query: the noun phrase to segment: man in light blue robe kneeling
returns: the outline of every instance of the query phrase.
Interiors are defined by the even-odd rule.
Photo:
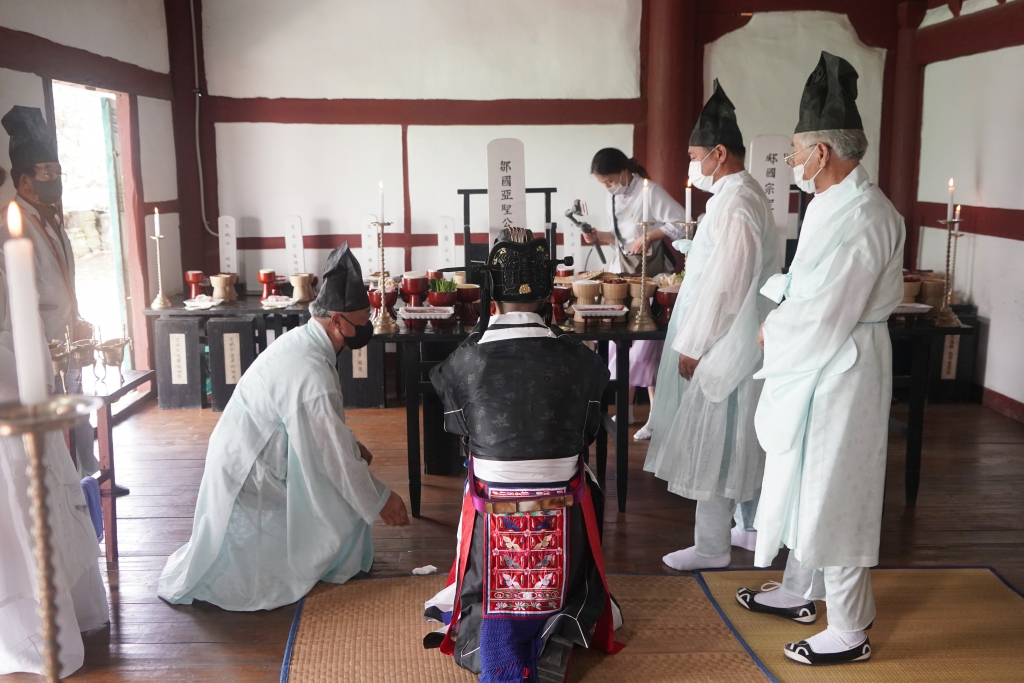
[[[289,331],[263,352],[241,378],[210,440],[190,541],[170,556],[159,581],[158,596],[174,604],[188,604],[200,599],[228,610],[247,611],[276,608],[299,600],[320,580],[340,584],[372,566],[371,526],[378,517],[391,526],[409,524],[404,503],[368,470],[372,457],[346,424],[336,359],[341,350],[365,347],[372,335],[367,295],[359,266],[345,243],[330,254],[318,298],[310,305],[311,319],[306,325]]]

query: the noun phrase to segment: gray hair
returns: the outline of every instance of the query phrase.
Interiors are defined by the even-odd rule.
[[[798,141],[805,148],[821,142],[831,148],[841,160],[862,160],[868,148],[868,142],[864,130],[852,129],[829,129],[831,130],[810,131],[797,134]]]
[[[310,302],[308,309],[312,317],[321,318],[329,318],[332,316],[332,312],[326,309],[316,300]]]

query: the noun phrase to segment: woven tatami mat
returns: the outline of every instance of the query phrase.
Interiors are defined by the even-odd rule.
[[[962,569],[884,569],[871,571],[878,617],[868,634],[873,648],[870,662],[827,667],[808,667],[784,659],[783,645],[807,638],[827,626],[824,603],[818,602],[819,616],[815,624],[807,626],[766,615],[752,613],[739,606],[734,597],[739,586],[757,589],[767,581],[781,581],[781,571],[738,571],[708,572],[701,574],[717,602],[738,633],[766,667],[781,683],[858,683],[977,682],[1024,681],[1024,599],[1004,584],[992,571],[984,568]]]
[[[292,649],[289,683],[472,682],[477,678],[436,650],[422,650],[421,638],[433,626],[422,621],[422,603],[445,585],[443,576],[358,580],[339,586],[321,584],[306,598]],[[721,620],[694,578],[615,575],[609,577],[610,586],[621,606],[626,621],[616,638],[628,646],[615,656],[578,649],[573,656],[570,680],[591,683],[642,681],[646,683],[708,683],[764,681],[764,676]]]

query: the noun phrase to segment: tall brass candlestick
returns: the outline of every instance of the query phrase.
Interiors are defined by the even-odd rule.
[[[945,220],[939,220],[938,223],[945,225],[947,230],[946,272],[944,289],[943,304],[935,321],[935,325],[941,327],[960,327],[961,323],[951,308],[952,291],[955,265],[955,260],[951,268],[951,257],[954,239],[959,237],[959,232],[954,236],[953,227],[963,221],[959,218]]]
[[[650,313],[649,303],[646,295],[647,273],[648,228],[656,223],[647,221],[637,222],[642,228],[643,245],[641,263],[641,277],[640,296],[641,300],[635,316],[628,326],[629,331],[638,332],[644,332],[657,330],[657,325]]]
[[[158,286],[158,291],[156,296],[151,304],[151,309],[163,309],[170,308],[172,304],[168,298],[164,295],[162,288],[162,275],[161,258],[160,243],[164,235],[153,235],[149,237],[155,240],[156,246],[156,263]]]
[[[72,426],[102,406],[102,399],[95,397],[61,395],[52,397],[40,404],[26,406],[18,403],[0,405],[0,436],[8,437],[22,435],[29,463],[30,492],[34,525],[33,533],[36,546],[37,580],[39,587],[39,614],[43,647],[44,680],[48,683],[58,683],[60,671],[56,597],[55,575],[47,499],[48,491],[45,477],[47,469],[44,459],[44,438],[47,433]]]
[[[397,323],[391,315],[386,302],[385,275],[385,253],[383,240],[385,227],[392,224],[390,222],[372,222],[378,228],[379,248],[379,271],[378,288],[380,299],[380,312],[374,321],[373,328],[375,334],[389,334],[398,332],[399,328]]]

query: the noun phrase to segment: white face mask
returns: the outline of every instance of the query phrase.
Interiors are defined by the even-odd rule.
[[[813,194],[817,193],[814,180],[824,167],[824,163],[820,166],[818,171],[809,179],[804,179],[804,163],[793,167],[794,178],[794,182],[802,192]]]
[[[617,182],[611,186],[606,188],[611,195],[620,195],[624,193],[626,188],[621,183]]]
[[[701,170],[702,163],[713,153],[713,149],[700,161],[692,161],[689,163],[688,176],[693,186],[703,191],[709,191],[714,183],[713,176],[720,166],[720,162],[711,175],[705,176]]]

